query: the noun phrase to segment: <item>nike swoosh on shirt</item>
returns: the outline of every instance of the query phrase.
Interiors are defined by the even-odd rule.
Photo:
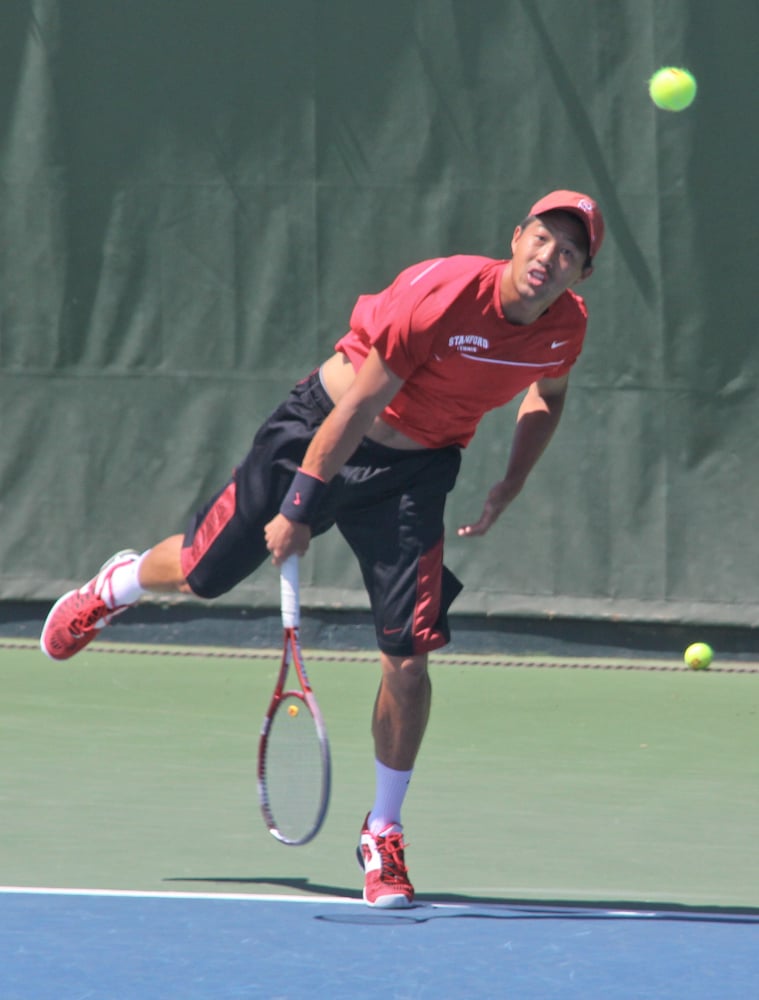
[[[559,340],[551,342],[551,349],[555,349],[568,343],[568,340]]]

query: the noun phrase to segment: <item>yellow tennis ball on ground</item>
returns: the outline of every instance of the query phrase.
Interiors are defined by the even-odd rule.
[[[299,712],[299,708],[296,704],[291,704],[288,708],[288,714],[292,717],[297,716]]]
[[[708,669],[713,659],[714,654],[712,648],[707,643],[697,642],[688,646],[684,654],[684,659],[686,664],[693,669]]]
[[[662,109],[672,111],[681,111],[688,107],[695,98],[697,90],[697,84],[694,76],[687,69],[674,67],[664,67],[657,71],[651,78],[649,82],[649,90],[650,96],[655,105]]]

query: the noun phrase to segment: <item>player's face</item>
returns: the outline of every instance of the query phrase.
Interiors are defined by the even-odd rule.
[[[564,212],[553,212],[532,220],[523,227],[516,228],[512,242],[512,279],[515,289],[521,298],[549,304],[568,288],[590,273],[587,263],[587,236],[582,222],[571,214]]]

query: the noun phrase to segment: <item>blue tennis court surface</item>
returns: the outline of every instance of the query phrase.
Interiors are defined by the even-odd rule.
[[[531,905],[422,905],[402,911],[376,911],[354,901],[306,898],[4,889],[0,895],[0,999],[7,1000],[228,1000],[251,997],[290,1000],[301,998],[514,998],[518,1000],[739,1000],[755,996],[759,979],[759,916],[753,913],[621,910]]]

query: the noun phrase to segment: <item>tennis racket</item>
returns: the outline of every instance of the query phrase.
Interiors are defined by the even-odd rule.
[[[282,564],[280,573],[282,618],[284,635],[282,660],[273,696],[261,728],[258,759],[258,794],[264,821],[271,834],[283,844],[294,846],[305,844],[315,837],[322,825],[328,808],[331,778],[331,763],[329,745],[323,718],[308,678],[300,647],[299,559],[293,555]],[[291,665],[295,667],[298,686],[285,690]]]

